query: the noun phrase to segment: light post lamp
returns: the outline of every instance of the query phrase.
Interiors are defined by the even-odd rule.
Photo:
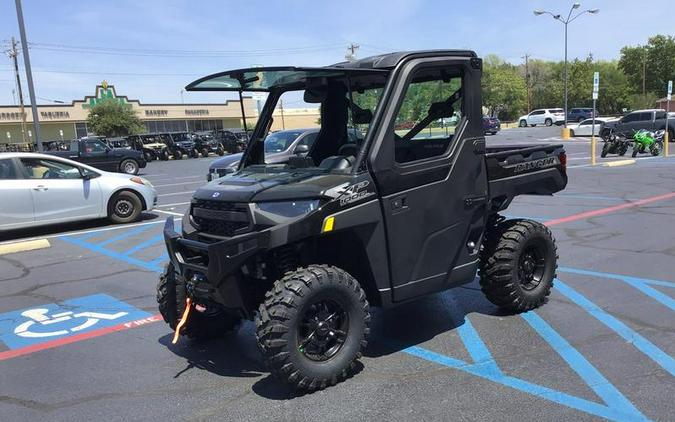
[[[582,15],[587,13],[592,14],[597,14],[600,9],[589,9],[579,12],[573,16],[572,15],[575,10],[580,8],[581,4],[577,2],[573,4],[566,19],[563,19],[562,15],[542,10],[534,10],[533,12],[536,17],[545,14],[549,14],[555,19],[563,23],[564,27],[564,115],[565,113],[564,122],[564,127],[567,128],[568,108],[568,79],[567,44],[568,24],[572,22]]]

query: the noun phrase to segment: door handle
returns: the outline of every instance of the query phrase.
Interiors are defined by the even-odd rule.
[[[38,185],[38,186],[33,188],[33,190],[38,191],[46,191],[49,189],[46,186],[42,185]]]
[[[391,210],[394,212],[400,211],[408,208],[407,199],[404,195],[399,197],[395,198],[391,201]]]

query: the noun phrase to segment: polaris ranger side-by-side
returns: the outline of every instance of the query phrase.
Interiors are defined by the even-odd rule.
[[[483,292],[494,305],[514,311],[525,311],[543,304],[549,295],[557,264],[556,247],[550,231],[540,223],[523,219],[507,220],[499,215],[518,194],[551,195],[567,186],[566,157],[562,145],[486,147],[482,123],[481,82],[482,61],[473,52],[452,50],[394,53],[326,67],[276,67],[243,69],[214,74],[191,83],[186,90],[206,91],[267,91],[269,96],[236,172],[214,180],[197,190],[178,234],[169,218],[163,230],[170,261],[158,285],[158,304],[165,321],[179,334],[198,339],[221,335],[236,329],[242,319],[255,319],[257,343],[272,373],[297,388],[312,391],[345,380],[367,344],[371,306],[387,307],[473,281],[477,271]],[[290,156],[285,163],[265,163],[264,139],[271,125],[273,111],[282,94],[296,90],[306,101],[321,104],[321,129],[307,154]],[[437,121],[459,115],[455,127],[438,127]],[[355,141],[348,138],[348,130],[360,130],[365,136]]]

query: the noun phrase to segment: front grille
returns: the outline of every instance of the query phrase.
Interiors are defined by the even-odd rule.
[[[208,200],[195,200],[192,204],[191,213],[192,219],[200,231],[207,234],[230,237],[250,231],[250,220],[248,207],[244,204],[240,204]]]

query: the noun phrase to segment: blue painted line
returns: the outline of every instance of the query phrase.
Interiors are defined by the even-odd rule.
[[[159,265],[166,260],[168,260],[168,253],[166,252],[165,251],[162,255],[155,259],[149,262],[147,262],[151,265]]]
[[[554,288],[574,302],[588,313],[624,339],[629,343],[634,345],[639,350],[657,364],[667,371],[673,376],[675,376],[675,360],[662,350],[632,329],[614,317],[603,310],[595,304],[560,280],[556,278]]]
[[[68,242],[93,251],[106,256],[134,265],[139,266],[150,271],[161,272],[161,268],[158,266],[150,264],[146,262],[99,246],[82,241],[78,239],[67,236],[62,236],[61,239]]]
[[[625,422],[647,419],[639,413],[627,413],[620,409],[616,409],[539,385],[520,379],[503,375],[492,375],[460,360],[453,358],[416,346],[412,346],[403,350],[407,354],[448,367],[460,370],[506,386],[574,409],[611,420]]]
[[[131,255],[141,250],[158,243],[164,239],[163,234],[160,234],[144,241],[125,251],[122,254],[126,256]]]
[[[483,341],[478,333],[464,313],[460,304],[452,293],[448,292],[446,296],[449,305],[448,309],[452,320],[457,327],[457,331],[466,349],[473,361],[473,365],[478,368],[493,376],[501,375],[502,373],[489,350],[487,346]]]
[[[675,288],[675,283],[668,281],[657,280],[624,275],[620,274],[611,273],[595,271],[566,267],[559,267],[558,271],[583,275],[613,279],[624,281],[631,280],[651,285],[654,285],[664,287]]]
[[[105,241],[97,243],[97,245],[102,246],[107,245],[134,235],[141,233],[151,227],[149,226],[141,226],[133,229],[124,231],[116,236],[105,240]],[[81,240],[83,238],[77,237]]]
[[[598,396],[610,407],[614,409],[620,410],[626,413],[638,415],[644,419],[644,417],[636,407],[611,384],[586,358],[558,333],[542,318],[537,314],[533,312],[529,312],[521,315],[524,320],[542,337]]]
[[[553,218],[545,217],[524,216],[517,215],[505,214],[502,215],[505,217],[511,219],[528,219],[530,220],[542,222],[551,220]]]

